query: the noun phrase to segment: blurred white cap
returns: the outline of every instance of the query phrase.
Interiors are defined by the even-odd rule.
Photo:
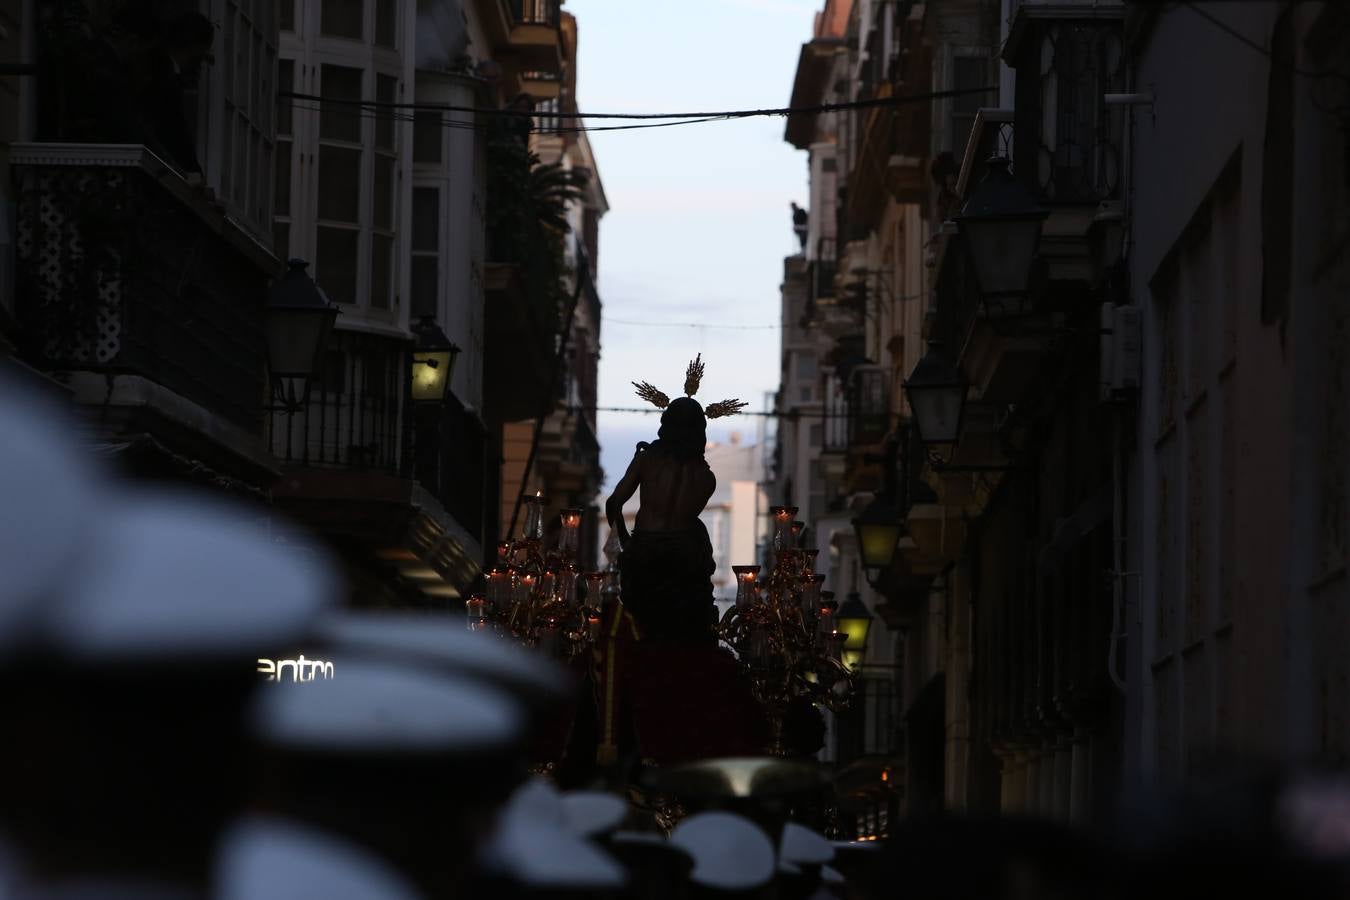
[[[489,681],[528,701],[541,698],[554,699],[565,695],[569,675],[540,654],[531,653],[489,633],[467,631],[462,620],[442,621],[424,615],[346,612],[340,612],[322,617],[317,630],[318,637],[350,655],[366,655],[383,658],[393,657],[408,663],[420,663]]]
[[[503,875],[528,888],[547,888],[573,890],[617,890],[625,885],[627,876],[622,866],[599,848],[569,830],[563,797],[548,782],[532,778],[515,792],[502,811],[495,830],[480,852],[480,862],[490,871]]]
[[[78,556],[90,541],[89,533],[101,515],[98,501],[101,473],[91,456],[80,452],[78,427],[62,408],[45,397],[15,383],[11,376],[0,373],[0,574],[0,649],[21,640],[30,615],[40,602],[59,592],[57,586],[77,563]]]
[[[226,834],[217,855],[214,897],[218,900],[396,900],[420,897],[416,888],[388,863],[360,846],[294,822],[269,818],[252,818],[236,824]]]
[[[388,662],[376,662],[333,657],[333,677],[294,683],[286,681],[265,685],[253,704],[252,721],[254,733],[266,744],[291,750],[365,754],[400,753],[421,754],[494,751],[507,748],[522,736],[523,712],[511,698],[476,681]]]
[[[813,830],[794,822],[788,822],[784,828],[780,842],[779,855],[783,861],[799,864],[812,865],[822,865],[833,860],[835,854],[832,844],[824,836]]]
[[[325,556],[307,546],[297,534],[265,527],[255,512],[225,501],[159,490],[131,491],[120,489],[106,493],[87,555],[42,611],[38,624],[41,640],[65,657],[84,662],[146,662],[251,659],[307,636],[320,611],[335,600],[339,584]]]
[[[721,890],[748,890],[764,885],[773,877],[775,869],[774,847],[768,837],[752,822],[740,816],[723,812],[708,812],[694,815],[682,821],[674,830],[670,839],[671,843],[684,849],[694,858],[695,864],[690,880],[700,885]]]
[[[628,806],[624,799],[614,794],[598,791],[573,791],[562,794],[560,798],[564,817],[565,827],[575,835],[591,838],[613,830],[623,823],[627,816]]]

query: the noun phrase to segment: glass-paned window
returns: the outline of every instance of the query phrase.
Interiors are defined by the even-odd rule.
[[[318,215],[320,219],[338,220],[355,226],[359,223],[361,150],[356,148],[325,146],[321,145],[319,149],[319,182]]]
[[[273,24],[277,11],[276,0],[222,0],[211,8],[219,12],[219,35],[213,49],[217,63],[209,68],[209,90],[213,96],[210,139],[203,143],[204,154],[203,165],[215,173],[217,192],[234,218],[263,240],[270,234],[274,185],[276,83],[278,63]]]
[[[278,98],[276,108],[276,139],[274,165],[273,216],[273,252],[283,260],[290,257],[291,199],[294,160],[294,117],[292,101],[288,98]],[[294,75],[295,67],[293,59],[282,59],[277,61],[277,86],[279,91],[293,91],[295,87]],[[283,0],[282,7],[284,11],[288,3]]]
[[[393,307],[394,290],[392,284],[394,270],[393,261],[397,212],[397,146],[398,124],[393,107],[381,107],[374,122],[374,158],[372,196],[371,290],[370,301],[372,309],[389,309]],[[398,101],[398,79],[394,76],[377,73],[375,77],[376,100],[383,104],[392,104]]]
[[[316,228],[316,281],[333,302],[355,304],[357,299],[356,290],[359,231],[353,228],[328,227],[321,225]]]
[[[384,150],[393,150],[394,144],[397,118],[399,114],[391,105],[377,107],[376,114],[375,137],[376,148]],[[397,80],[394,76],[376,75],[376,101],[380,104],[392,104],[397,102]]]
[[[321,6],[320,29],[323,35],[363,40],[364,5],[363,0],[322,0]]]
[[[415,163],[438,164],[442,159],[442,141],[443,129],[441,112],[433,110],[421,110],[415,113],[413,131],[413,158]]]
[[[325,101],[320,112],[320,139],[360,143],[362,119],[358,103],[362,98],[363,69],[327,64],[321,66],[321,96]]]
[[[392,49],[396,47],[397,11],[397,0],[376,0],[375,11],[375,44]]]
[[[440,190],[434,187],[414,187],[412,194],[411,289],[411,312],[414,317],[425,315],[438,315],[439,277],[439,244]]]

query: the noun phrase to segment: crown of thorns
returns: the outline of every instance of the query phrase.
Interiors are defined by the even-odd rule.
[[[744,409],[749,404],[736,398],[717,402],[705,407],[704,412],[707,418],[712,419],[735,414]],[[633,382],[638,397],[651,403],[659,409],[666,409],[670,403],[670,398],[651,384],[645,382]],[[686,371],[684,391],[687,396],[692,398],[698,391],[704,372],[704,365],[701,361],[701,353],[689,365]]]

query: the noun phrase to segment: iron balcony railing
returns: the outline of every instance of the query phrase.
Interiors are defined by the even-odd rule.
[[[1105,95],[1124,91],[1126,54],[1123,49],[1122,21],[1118,12],[1075,11],[1079,18],[1034,15],[1032,6],[1022,8],[1017,16],[1025,21],[1009,62],[1018,71],[1014,109],[1019,126],[1015,136],[1016,173],[1049,204],[1091,204],[1118,197],[1122,168],[1123,109],[1105,105]]]
[[[558,26],[560,22],[560,0],[508,0],[508,6],[514,24]]]
[[[307,404],[296,413],[274,412],[270,446],[274,455],[290,464],[352,468],[398,474],[403,464],[403,399],[408,390],[406,377],[408,341],[356,331],[334,330],[331,334],[319,376],[310,387]]]
[[[11,145],[10,158],[16,194],[16,314],[22,327],[21,352],[42,369],[143,376],[253,434],[262,432],[266,388],[262,308],[269,278],[279,266],[275,258],[197,194],[168,165],[140,145],[20,143]]]
[[[890,427],[890,414],[888,392],[888,372],[878,365],[858,365],[850,372],[847,391],[849,444],[853,447],[873,446],[882,443]]]

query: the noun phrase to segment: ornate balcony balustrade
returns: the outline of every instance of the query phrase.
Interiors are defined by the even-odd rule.
[[[281,267],[275,258],[145,147],[139,145],[15,143],[10,153],[16,196],[17,251],[16,306],[22,355],[47,370],[140,376],[252,435],[261,435],[266,382],[262,310],[269,278]]]
[[[1122,170],[1121,143],[1123,128],[1122,108],[1106,106],[1103,95],[1124,90],[1123,5],[1108,3],[1099,6],[1023,5],[1018,11],[1003,57],[1017,72],[1015,112],[1019,127],[1015,136],[1016,172],[1049,204],[1093,204],[1118,197]]]

